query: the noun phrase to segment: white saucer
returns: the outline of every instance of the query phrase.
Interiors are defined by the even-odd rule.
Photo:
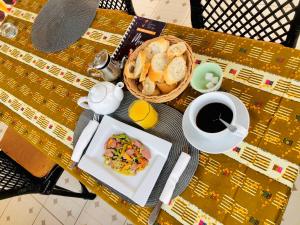
[[[190,107],[190,105],[185,112],[183,118],[182,126],[184,134],[187,139],[191,145],[192,145],[199,150],[207,153],[214,154],[218,154],[223,153],[230,150],[241,143],[243,139],[244,138],[233,135],[228,136],[228,138],[224,139],[216,139],[212,141],[204,138],[202,137],[191,129],[189,128],[192,127],[192,126],[189,120],[188,115]],[[237,111],[242,112],[242,115],[248,115],[242,118],[239,118],[239,124],[248,130],[249,128],[250,123],[250,119],[248,111],[244,104],[240,104],[241,101],[236,97],[233,95],[226,93],[227,96],[230,97],[237,107]]]

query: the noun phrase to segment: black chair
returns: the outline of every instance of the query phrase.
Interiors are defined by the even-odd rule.
[[[225,33],[229,33],[235,35],[260,40],[280,43],[289,47],[295,47],[300,31],[300,11],[299,0],[243,0],[239,1],[235,0],[230,1],[222,0],[190,0],[191,6],[191,12],[192,24],[194,28],[202,28]]]
[[[78,193],[65,189],[56,185],[57,182],[64,170],[60,166],[55,166],[52,170],[47,176],[43,178],[39,178],[35,177],[28,172],[3,152],[0,151],[0,200],[16,196],[27,194],[38,193],[46,195],[51,195],[49,194],[57,195],[87,199],[92,200],[97,196],[89,192],[84,185],[80,183],[82,188],[82,192]]]
[[[125,11],[129,14],[132,15],[136,15],[135,12],[133,5],[131,0],[100,0],[99,4],[99,8],[108,9],[120,10]]]

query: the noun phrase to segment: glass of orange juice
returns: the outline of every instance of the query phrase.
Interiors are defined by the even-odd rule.
[[[158,114],[151,104],[143,100],[135,100],[130,106],[128,110],[128,114],[131,119],[132,120],[137,124],[143,128],[145,129],[149,129],[154,127],[157,124],[158,120]]]

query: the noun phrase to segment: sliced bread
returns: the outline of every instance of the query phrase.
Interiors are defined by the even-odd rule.
[[[151,61],[151,60],[153,56],[152,49],[148,46],[142,51],[144,51],[148,60]]]
[[[143,88],[142,93],[149,96],[153,94],[155,92],[155,88],[156,86],[155,82],[151,81],[149,77],[145,77],[147,78],[143,81]]]
[[[175,57],[183,55],[187,50],[187,47],[185,43],[183,42],[179,42],[175,44],[174,44],[169,47],[167,51],[167,55],[169,59],[173,59]]]
[[[136,61],[134,69],[134,75],[135,79],[139,78],[141,74],[143,69],[144,69],[147,59],[146,55],[144,51],[141,51],[138,55]]]
[[[163,38],[159,38],[158,40],[154,41],[149,44],[149,49],[150,47],[152,56],[159,53],[163,53],[166,52],[170,45],[170,42],[167,40]]]
[[[165,82],[169,85],[172,85],[177,83],[183,79],[185,77],[187,69],[186,62],[185,58],[182,56],[178,56],[180,57],[175,57],[169,64],[164,74],[164,78]]]
[[[148,74],[150,67],[151,63],[150,65],[150,62],[146,62],[142,70],[139,80],[139,82],[143,82],[146,78],[146,77]]]
[[[167,57],[165,53],[159,53],[154,55],[151,61],[151,65],[149,71],[149,78],[154,82],[161,82],[163,78],[164,70],[166,69],[168,62]]]
[[[165,94],[169,93],[177,87],[177,86],[176,82],[175,84],[169,85],[163,82],[164,83],[157,83],[157,86],[160,91],[164,94]]]

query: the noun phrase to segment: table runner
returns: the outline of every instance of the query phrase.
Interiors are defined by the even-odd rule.
[[[300,93],[299,77],[300,73],[300,51],[283,47],[277,44],[261,42],[203,30],[197,30],[168,23],[162,33],[176,36],[185,40],[192,46],[196,59],[196,64],[206,61],[216,62],[223,68],[225,77],[222,89],[235,95],[243,101],[249,110],[251,118],[250,132],[244,143],[225,154],[217,155],[201,154],[199,158],[200,165],[187,190],[168,205],[163,206],[164,210],[160,215],[158,224],[266,224],[270,225],[279,224],[299,170],[300,154],[300,141],[299,137],[300,111],[299,103]],[[129,204],[116,195],[97,183],[92,177],[80,170],[69,170],[72,144],[72,137],[76,122],[82,110],[76,104],[77,97],[85,95],[87,90],[98,80],[85,76],[86,66],[98,51],[104,48],[112,53],[120,43],[133,18],[123,13],[107,10],[99,10],[92,26],[79,41],[60,53],[46,54],[34,50],[30,41],[31,24],[45,1],[21,0],[6,19],[18,26],[19,34],[15,40],[0,38],[0,120],[16,131],[25,139],[67,170],[74,176],[136,224],[146,224],[151,209]],[[181,96],[168,104],[183,112],[189,103],[200,94],[188,88]]]

